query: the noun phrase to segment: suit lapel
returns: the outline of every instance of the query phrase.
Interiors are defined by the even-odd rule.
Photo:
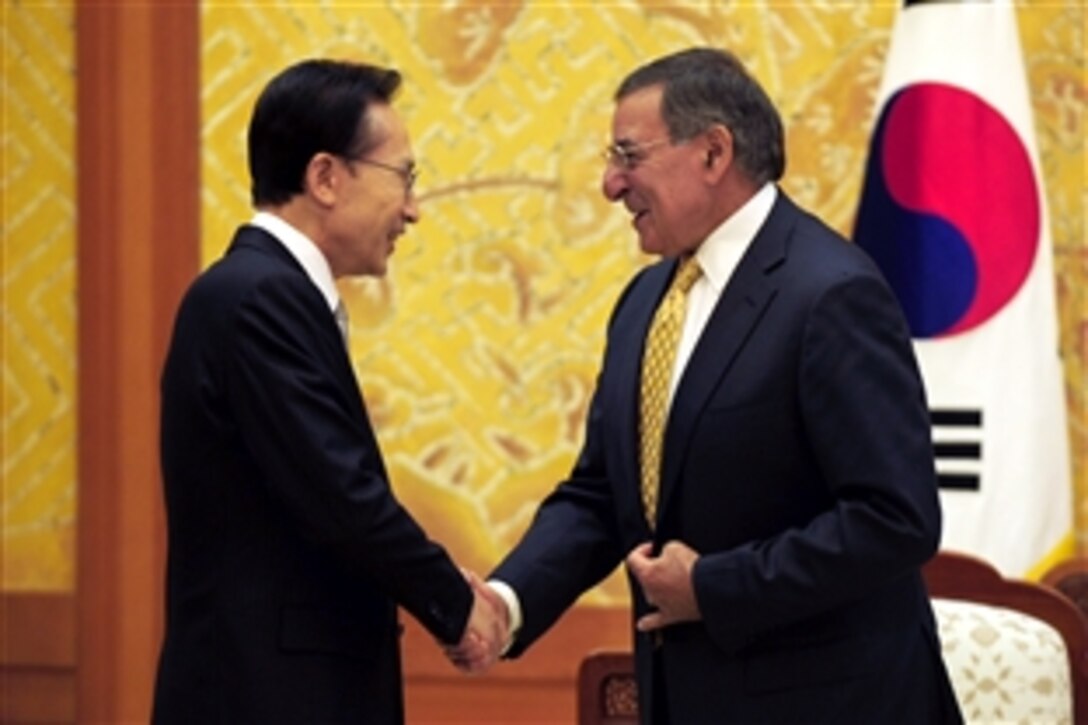
[[[338,360],[336,373],[345,387],[356,391],[360,398],[362,393],[356,380],[349,354],[345,347],[339,328],[331,311],[324,315],[328,308],[324,298],[316,286],[309,279],[306,272],[299,262],[277,238],[262,228],[247,224],[238,228],[226,254],[247,250],[255,250],[268,255],[295,271],[307,279],[309,288],[313,290],[314,319],[313,324],[321,330]]]
[[[234,251],[247,248],[259,250],[268,254],[298,271],[302,274],[306,274],[303,268],[285,246],[271,234],[262,228],[247,224],[238,228],[226,253],[231,255]]]
[[[671,407],[665,435],[658,513],[659,522],[667,510],[671,496],[676,488],[688,444],[703,411],[764,312],[775,296],[778,288],[774,273],[786,258],[786,243],[798,213],[797,208],[780,192],[771,213],[745,253],[725,288],[695,347],[681,378]]]

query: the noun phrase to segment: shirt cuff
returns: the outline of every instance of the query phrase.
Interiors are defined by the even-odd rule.
[[[501,655],[505,655],[512,645],[522,625],[522,612],[519,598],[511,586],[501,580],[490,579],[485,583],[506,603],[509,619],[509,624],[506,641],[502,649]]]

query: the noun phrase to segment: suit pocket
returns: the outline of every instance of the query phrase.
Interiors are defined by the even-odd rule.
[[[381,622],[370,620],[360,613],[316,606],[295,606],[284,606],[281,610],[278,642],[281,651],[292,653],[307,653],[337,655],[366,660],[372,659],[385,648],[395,645],[396,623],[394,618]]]
[[[897,639],[892,636],[869,634],[848,637],[816,645],[803,643],[773,651],[753,651],[744,662],[744,687],[749,692],[762,693],[811,687],[822,687],[876,676],[888,668],[895,656]]]

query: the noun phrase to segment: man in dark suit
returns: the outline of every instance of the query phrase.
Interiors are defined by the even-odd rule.
[[[738,722],[913,723],[957,722],[961,717],[946,673],[920,568],[939,546],[940,516],[926,403],[907,328],[892,293],[864,253],[796,205],[775,185],[785,168],[782,122],[767,96],[733,56],[714,49],[692,49],[657,60],[631,73],[618,90],[602,191],[629,211],[643,251],[664,258],[634,276],[614,308],[582,451],[571,475],[543,502],[526,535],[491,576],[510,609],[514,639],[507,656],[519,656],[584,592],[626,559],[632,591],[640,710],[644,722],[681,724]],[[659,342],[671,323],[675,337],[663,364]]]
[[[255,219],[239,229],[226,255],[196,280],[181,303],[162,379],[162,466],[168,522],[166,629],[155,688],[154,722],[314,722],[401,723],[403,719],[397,604],[403,606],[443,644],[459,646],[461,665],[473,669],[496,657],[501,631],[494,608],[477,595],[441,547],[431,541],[393,495],[346,349],[336,278],[346,275],[384,275],[396,239],[420,215],[413,195],[414,163],[406,127],[389,104],[401,80],[396,70],[313,59],[290,67],[270,82],[255,105],[248,138]]]

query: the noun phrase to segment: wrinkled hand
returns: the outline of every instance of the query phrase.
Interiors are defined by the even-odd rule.
[[[474,599],[468,622],[461,640],[457,645],[444,647],[446,654],[453,664],[467,673],[480,674],[487,671],[499,658],[503,650],[508,634],[509,616],[505,603],[495,592],[474,573],[463,570],[466,579],[473,588]]]
[[[701,616],[695,594],[692,573],[699,554],[682,542],[674,540],[666,543],[658,557],[652,557],[652,545],[648,542],[635,547],[627,557],[626,562],[630,571],[640,584],[647,602],[658,610],[641,617],[636,624],[638,631],[647,632],[680,622],[701,620]]]

